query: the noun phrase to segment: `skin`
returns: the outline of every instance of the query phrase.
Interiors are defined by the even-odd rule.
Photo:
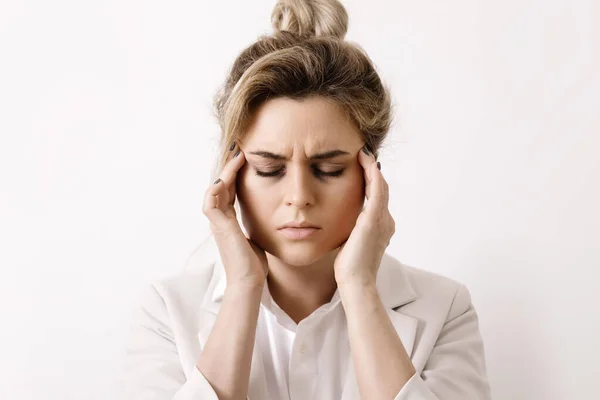
[[[375,157],[365,151],[359,135],[336,105],[322,98],[314,97],[302,100],[271,99],[260,108],[238,152],[228,162],[219,180],[207,190],[203,211],[209,219],[224,261],[228,283],[216,321],[197,363],[197,367],[214,389],[219,399],[246,399],[261,295],[265,282],[269,287],[275,301],[297,322],[328,301],[337,288],[346,314],[350,347],[361,398],[392,399],[416,372],[378,294],[376,276],[383,255],[395,230],[395,223],[388,210],[389,190]],[[296,219],[305,219],[320,226],[321,230],[312,238],[294,242],[282,237],[276,230],[281,224]],[[249,240],[242,235],[232,207],[236,190]],[[330,150],[341,150],[350,153],[331,160],[310,161],[310,155]],[[315,167],[328,171],[345,170],[339,177],[322,178],[315,175]],[[280,170],[283,166],[284,174],[277,178],[256,177],[256,171]],[[283,155],[282,160],[268,160],[252,152],[262,150]]]
[[[237,191],[244,226],[251,240],[267,252],[269,274],[267,278],[270,291],[277,304],[297,323],[322,305],[330,301],[337,287],[333,266],[339,247],[349,236],[364,205],[365,191],[363,169],[356,156],[364,144],[360,134],[338,105],[324,98],[313,97],[299,101],[287,98],[278,98],[265,103],[258,111],[240,146],[247,160],[238,173]],[[305,240],[291,240],[279,233],[278,228],[286,222],[306,220],[321,227],[318,232]],[[327,159],[311,160],[311,156],[337,150],[345,153]],[[279,172],[277,176],[270,177],[258,176],[257,172]],[[279,155],[285,159],[274,159],[259,152],[267,152]],[[326,176],[325,173],[336,173],[342,171],[340,176]]]

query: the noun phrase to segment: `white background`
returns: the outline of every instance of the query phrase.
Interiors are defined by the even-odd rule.
[[[189,255],[209,230],[201,209],[203,193],[209,181],[219,129],[212,114],[212,97],[239,51],[261,34],[270,32],[270,14],[275,1],[35,1],[2,0],[0,10],[0,399],[112,399],[129,314],[141,289],[153,281],[182,270]],[[600,6],[597,0],[417,1],[344,1],[350,16],[348,39],[365,47],[393,92],[397,117],[381,159],[384,173],[391,185],[391,209],[398,228],[388,251],[407,264],[444,274],[468,285],[480,318],[494,400],[597,399],[599,373],[600,275]]]

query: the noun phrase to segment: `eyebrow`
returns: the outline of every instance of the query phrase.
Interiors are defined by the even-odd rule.
[[[309,159],[314,160],[321,160],[333,158],[344,155],[349,155],[350,153],[340,150],[333,150],[322,153],[316,154],[309,157]],[[257,155],[265,158],[277,160],[286,160],[285,156],[266,151],[258,150],[260,151],[253,151],[248,153],[250,154]]]

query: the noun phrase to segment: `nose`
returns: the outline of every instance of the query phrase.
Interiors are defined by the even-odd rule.
[[[294,206],[298,208],[302,208],[313,205],[315,202],[314,188],[310,172],[305,169],[307,168],[300,166],[290,166],[284,178],[287,182],[284,186],[284,201],[287,206]]]

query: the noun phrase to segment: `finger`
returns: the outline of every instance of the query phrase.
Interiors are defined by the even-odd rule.
[[[363,171],[366,185],[365,190],[365,194],[368,201],[371,196],[372,186],[373,177],[371,172],[369,171],[375,166],[376,169],[376,162],[375,158],[373,154],[367,150],[367,152],[364,151],[365,147],[359,151],[359,162],[363,168]]]
[[[362,166],[366,184],[369,185],[371,180],[371,177],[367,175],[367,170],[371,164],[376,162],[376,161],[373,155],[370,151],[366,150],[366,146],[364,146],[359,153],[358,159],[361,166]]]
[[[381,167],[381,162],[376,162],[377,170],[374,170],[374,173],[377,178],[381,183],[382,187],[382,206],[387,207],[389,203],[389,185],[382,172]]]
[[[219,207],[219,194],[225,189],[224,182],[218,179],[217,182],[211,185],[205,192],[203,206],[202,210],[212,224],[220,229],[225,229],[229,219]]]
[[[235,181],[239,170],[245,162],[245,156],[242,150],[236,145],[223,169],[219,175],[219,178],[223,181],[226,188],[226,198],[221,206],[225,207],[228,205],[233,205],[235,198]]]
[[[376,163],[369,166],[367,173],[371,176],[371,180],[370,189],[368,200],[367,209],[371,208],[370,209],[374,216],[379,220],[383,215],[385,205],[385,190],[384,186],[383,177],[380,171],[377,167]]]
[[[388,189],[387,184],[378,166],[378,163],[372,152],[367,155],[362,150],[359,159],[364,169],[367,185],[365,192],[368,201],[365,210],[370,213],[376,218],[379,219],[383,217],[384,213],[388,206]]]
[[[206,190],[204,199],[203,212],[213,224],[218,226],[223,230],[231,217],[235,217],[235,210],[229,207],[235,198],[235,187],[234,183],[237,172],[244,162],[243,152],[239,148],[235,152],[235,145],[232,150],[233,154],[229,156],[229,159],[221,172],[218,179]]]

